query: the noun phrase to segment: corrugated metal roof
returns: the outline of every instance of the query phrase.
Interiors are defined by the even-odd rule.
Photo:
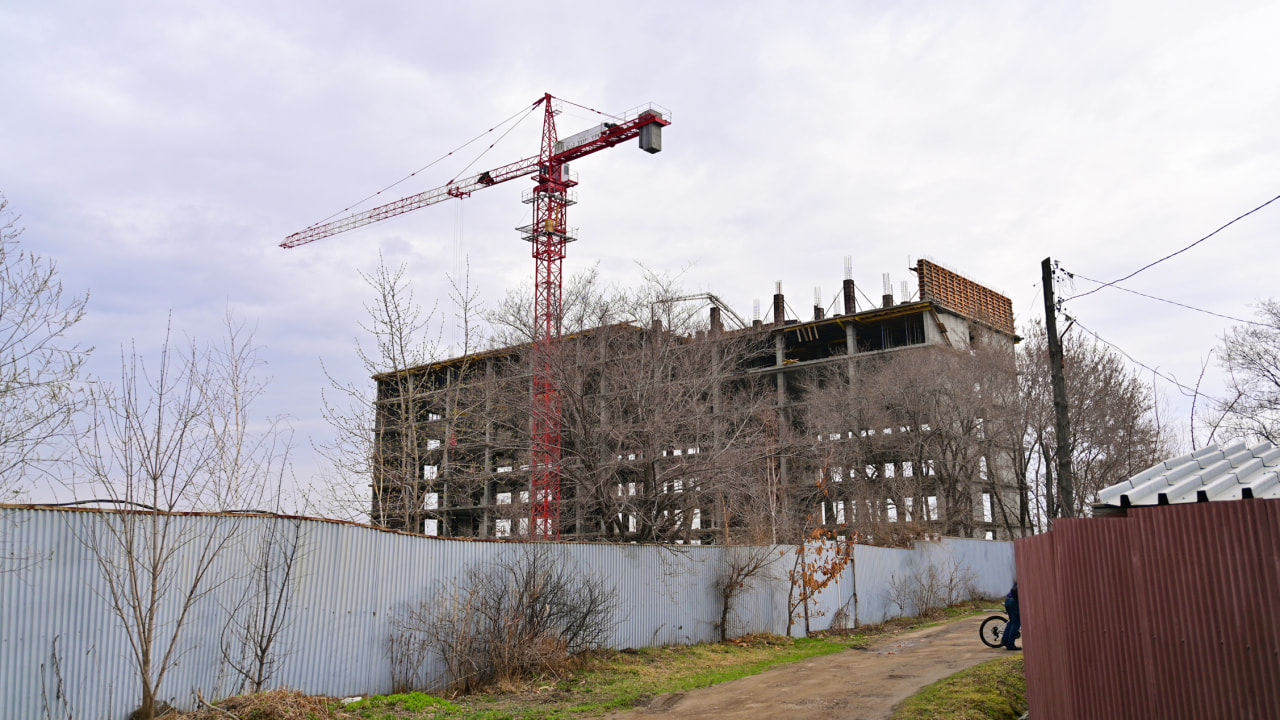
[[[1245,499],[1253,498],[1280,499],[1280,448],[1267,441],[1250,448],[1241,442],[1222,449],[1216,443],[1197,451],[1158,464],[1122,482],[1099,491],[1098,505],[1116,507],[1144,506]]]

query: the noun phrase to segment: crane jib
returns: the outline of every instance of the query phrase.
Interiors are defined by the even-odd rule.
[[[395,201],[327,223],[309,228],[289,236],[280,245],[284,248],[291,248],[360,227],[375,222],[450,199],[467,197],[476,190],[532,174],[538,169],[538,158],[531,157],[491,170],[482,172],[472,177]]]
[[[527,158],[430,190],[326,223],[314,226],[288,236],[279,246],[285,248],[292,248],[453,198],[465,198],[476,190],[536,173],[539,169],[539,157]],[[557,145],[557,149],[565,148],[551,156],[551,163],[561,165],[638,137],[641,148],[653,154],[661,150],[661,128],[671,123],[659,110],[647,108],[635,117],[617,124],[606,123],[568,138]]]

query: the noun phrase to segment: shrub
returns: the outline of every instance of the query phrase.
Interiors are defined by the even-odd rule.
[[[924,571],[917,571],[905,576],[891,576],[888,591],[889,598],[904,614],[914,611],[915,615],[924,616],[933,615],[951,605],[974,598],[976,594],[976,575],[972,568],[960,565],[953,557],[941,565],[930,564]]]
[[[398,690],[419,689],[427,682],[423,674],[430,655],[438,656],[444,662],[448,688],[456,692],[471,692],[490,685],[559,671],[574,654],[604,646],[617,623],[618,594],[600,575],[589,574],[545,545],[526,545],[502,560],[470,569],[463,580],[441,595],[430,596],[393,618],[391,642],[393,681]]]

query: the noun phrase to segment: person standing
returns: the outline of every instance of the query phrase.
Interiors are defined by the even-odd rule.
[[[1021,649],[1016,646],[1016,642],[1019,636],[1021,627],[1018,597],[1018,586],[1016,580],[1004,601],[1005,611],[1009,618],[1003,633],[1003,642],[1006,650],[1015,651]]]

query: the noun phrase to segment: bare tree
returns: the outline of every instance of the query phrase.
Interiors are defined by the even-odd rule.
[[[728,628],[736,613],[738,600],[759,582],[772,578],[772,567],[780,558],[773,546],[755,545],[753,546],[731,546],[724,549],[721,569],[714,582],[721,603],[720,616],[718,627],[720,640],[725,641],[728,636]]]
[[[174,352],[166,339],[157,362],[149,371],[136,352],[123,357],[120,382],[110,394],[97,394],[93,409],[94,426],[83,457],[96,495],[113,500],[123,508],[87,523],[82,542],[91,550],[100,569],[105,599],[125,630],[142,693],[137,717],[152,720],[161,704],[160,691],[167,673],[179,657],[181,630],[189,613],[217,582],[211,575],[215,560],[231,541],[230,524],[214,518],[202,527],[171,511],[201,506],[210,492],[206,480],[215,457],[203,431],[207,416],[201,390],[205,377],[202,359],[194,352],[183,357]]]
[[[1007,346],[977,339],[966,352],[937,347],[926,350],[918,362],[896,364],[887,386],[894,389],[890,405],[898,422],[891,426],[902,456],[911,459],[914,474],[936,490],[942,533],[955,536],[972,536],[978,528],[975,519],[982,494],[987,493],[995,517],[1002,515],[1006,531],[1017,525],[1002,509],[1006,496],[1004,478],[1012,436],[1008,433],[1011,391],[1014,375],[1014,358]]]
[[[1077,333],[1069,333],[1063,338],[1064,368],[1072,430],[1069,441],[1076,484],[1074,516],[1081,517],[1100,489],[1122,481],[1174,453],[1174,442],[1157,421],[1157,398],[1150,385],[1131,369],[1117,353]],[[1014,465],[1031,499],[1030,521],[1042,530],[1046,519],[1062,516],[1054,472],[1057,452],[1047,365],[1047,348],[1043,325],[1035,322],[1026,332],[1026,338],[1019,349],[1018,364],[1023,405],[1020,414],[1021,455]]]
[[[648,272],[641,287],[625,291],[601,286],[594,271],[576,276],[566,287],[565,338],[556,346],[551,368],[561,409],[563,527],[577,536],[617,540],[705,541],[716,533],[712,528],[728,506],[724,491],[762,451],[750,441],[760,433],[754,409],[761,401],[744,391],[753,381],[741,374],[745,336],[726,338],[695,317],[699,312],[663,301],[681,296],[672,278]],[[425,372],[418,405],[428,418],[428,467],[439,476],[428,499],[436,503],[443,533],[521,535],[528,529],[528,482],[530,346],[526,344],[437,363]],[[515,292],[488,315],[503,343],[527,338],[527,306]]]
[[[419,442],[426,442],[421,459],[427,464],[423,472],[427,505],[427,530],[434,534],[451,535],[464,528],[451,527],[450,519],[438,510],[448,504],[489,505],[493,495],[493,484],[490,480],[494,466],[495,390],[498,383],[491,363],[473,357],[482,342],[483,329],[478,319],[483,314],[478,292],[471,286],[469,260],[461,278],[450,277],[449,298],[453,316],[455,357],[444,370],[445,381],[442,388],[429,381],[417,389],[415,422],[420,425]],[[488,534],[489,528],[466,528],[468,534]],[[517,435],[507,431],[507,439]]]
[[[822,614],[811,608],[811,602],[837,578],[853,561],[853,545],[851,541],[839,537],[826,528],[816,527],[792,550],[782,550],[781,555],[791,552],[794,558],[792,567],[788,571],[788,636],[797,621],[797,612],[801,613],[805,635],[810,634],[810,618]]]
[[[371,397],[367,381],[347,382],[329,375],[330,387],[323,395],[323,414],[334,435],[316,447],[329,463],[334,474],[327,485],[333,512],[350,519],[369,517],[376,524],[420,531],[425,503],[424,466],[425,441],[420,424],[427,419],[415,416],[420,405],[415,399],[425,390],[422,374],[407,371],[437,358],[437,343],[429,337],[435,310],[426,312],[416,303],[411,282],[405,276],[405,265],[390,270],[382,261],[374,273],[360,275],[373,292],[373,299],[366,303],[368,318],[360,327],[374,339],[372,349],[357,343],[357,354],[366,373],[386,379],[380,386],[381,397]],[[372,486],[372,497],[364,490]]]
[[[930,562],[922,568],[916,568],[899,575],[892,575],[884,594],[905,614],[911,613],[921,617],[938,616],[945,608],[977,597],[977,574],[971,567],[961,564],[953,557],[948,557],[943,563]]]
[[[0,498],[13,499],[21,495],[24,482],[33,471],[47,472],[72,456],[74,448],[74,414],[84,406],[84,396],[77,385],[77,376],[90,351],[68,340],[67,333],[83,318],[88,297],[65,294],[55,264],[23,248],[18,239],[22,232],[6,198],[0,192]]]
[[[978,529],[974,514],[983,493],[992,500],[995,520],[1011,532],[1018,520],[1001,510],[1010,493],[1007,484],[1011,440],[1009,415],[1016,407],[1013,359],[1004,342],[986,339],[979,331],[971,345],[963,349],[927,345],[904,352],[852,358],[848,363],[833,364],[809,379],[800,415],[812,446],[804,450],[814,468],[816,486],[806,501],[828,529],[855,535],[860,541],[891,545],[907,545],[929,532],[971,536]]]
[[[698,311],[667,301],[682,295],[675,278],[648,272],[642,286],[604,302],[584,302],[586,306],[608,308],[606,323],[566,339],[558,346],[553,367],[561,398],[564,484],[570,491],[563,500],[577,536],[662,542],[724,541],[725,528],[715,529],[737,486],[734,482],[764,457],[760,411],[767,395],[756,391],[759,381],[743,372],[759,335],[751,333],[730,335],[710,326]]]
[[[579,527],[578,532],[595,531],[606,537],[661,541],[700,539],[717,519],[716,507],[733,489],[730,481],[753,459],[761,458],[759,415],[750,412],[761,400],[733,386],[740,356],[726,348],[733,340],[700,338],[691,339],[663,328],[619,324],[598,330],[560,351],[557,376],[561,390],[566,484],[573,489],[570,510],[579,518],[595,518],[604,525],[594,528]]]
[[[84,517],[78,532],[100,569],[100,592],[125,632],[140,687],[141,702],[135,717],[150,720],[162,706],[162,689],[166,675],[180,659],[185,647],[181,640],[186,621],[206,597],[227,578],[216,570],[218,558],[233,544],[238,520],[222,513],[190,518],[179,511],[227,509],[221,503],[257,502],[264,488],[283,477],[288,445],[274,424],[255,430],[249,426],[249,407],[260,386],[254,381],[255,355],[248,333],[229,316],[227,342],[207,352],[194,344],[180,352],[166,339],[155,362],[150,365],[135,351],[123,355],[119,383],[99,382],[93,397],[91,425],[79,459],[92,496],[113,501],[117,511]],[[260,440],[258,433],[278,436],[271,440]]]
[[[278,514],[284,510],[293,432],[282,417],[255,419],[250,410],[266,389],[268,382],[257,373],[265,365],[253,340],[253,332],[228,309],[224,319],[225,335],[211,346],[206,374],[199,388],[205,412],[206,429],[213,453],[207,484],[211,487],[204,503],[216,510],[266,510]],[[304,550],[303,523],[300,518],[271,517],[243,524],[252,531],[239,533],[236,540],[245,553],[244,591],[229,609],[222,639],[222,657],[239,679],[239,690],[261,691],[269,682],[281,659],[289,652],[280,642],[288,624],[296,569]]]
[[[847,363],[831,364],[812,373],[803,383],[805,400],[800,407],[800,420],[808,443],[801,451],[812,467],[815,481],[803,501],[810,513],[819,516],[821,526],[870,542],[893,544],[898,529],[888,515],[889,507],[904,507],[904,517],[893,519],[906,521],[904,498],[931,495],[931,489],[916,475],[909,459],[899,457],[892,428],[900,423],[891,414],[883,358],[866,358]]]
[[[1226,397],[1213,404],[1213,413],[1209,421],[1209,443],[1217,437],[1226,440],[1241,438],[1253,440],[1258,438],[1280,445],[1280,305],[1273,298],[1258,303],[1256,311],[1258,321],[1252,324],[1235,326],[1223,334],[1218,351],[1219,365],[1226,374]]]
[[[1032,531],[1059,512],[1053,473],[1056,449],[1043,325],[1033,324],[1015,356],[1009,344],[975,326],[973,340],[967,348],[921,347],[906,353],[879,354],[831,365],[807,378],[799,417],[811,444],[798,450],[810,462],[818,486],[802,500],[815,509],[821,503],[826,527],[856,534],[862,541],[895,545],[909,543],[928,531],[972,537],[982,525],[1012,537]],[[1102,487],[1125,479],[1168,453],[1170,443],[1155,417],[1157,399],[1149,387],[1112,352],[1077,335],[1066,337],[1067,377],[1073,428],[1070,444],[1081,490],[1077,497],[1077,514]]]
[[[599,265],[595,264],[568,277],[563,287],[561,329],[564,334],[572,334],[607,324],[613,321],[620,309],[613,304],[620,296],[619,290],[603,285],[599,275]],[[533,284],[526,282],[509,291],[497,305],[482,314],[490,328],[489,347],[514,347],[532,342],[534,337],[533,326]]]
[[[286,657],[291,649],[283,643],[285,631],[290,627],[293,592],[298,570],[306,550],[304,519],[296,517],[269,517],[261,518],[256,531],[243,538],[246,546],[248,573],[244,591],[235,604],[227,609],[227,619],[222,638],[222,657],[238,678],[237,691],[260,692],[267,688],[282,659]]]

